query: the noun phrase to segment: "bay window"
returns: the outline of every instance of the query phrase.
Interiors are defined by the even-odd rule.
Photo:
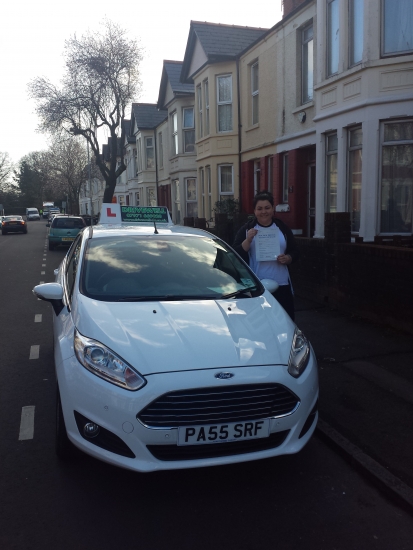
[[[333,133],[326,136],[326,208],[326,212],[337,212],[337,168],[338,146],[338,140],[337,133]]]
[[[339,56],[339,0],[328,0],[327,3],[327,76],[330,76],[338,72]]]
[[[403,53],[409,53],[413,52],[413,4],[412,0],[382,0],[382,55],[391,55]]]
[[[313,25],[311,24],[302,30],[301,39],[302,37],[302,104],[307,103],[313,99],[313,29]]]
[[[233,165],[218,165],[219,187],[219,199],[222,200],[229,199],[233,199],[234,197],[233,169]]]
[[[183,135],[184,153],[191,153],[195,152],[195,139],[194,116],[194,107],[188,108],[183,108]]]
[[[232,75],[217,76],[217,95],[218,117],[218,132],[223,132],[232,131],[233,127],[232,116]]]
[[[259,83],[258,79],[259,75],[259,66],[258,61],[251,66],[251,83],[252,105],[252,125],[258,124],[259,120]]]
[[[358,232],[360,228],[360,212],[361,200],[362,178],[362,128],[360,127],[348,130],[348,180],[347,184],[348,190],[348,209],[350,213],[351,225],[351,232]]]
[[[198,217],[197,189],[196,178],[185,178],[186,202],[186,213],[187,217]]]

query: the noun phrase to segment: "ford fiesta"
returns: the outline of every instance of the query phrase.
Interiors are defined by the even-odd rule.
[[[317,423],[318,371],[314,354],[308,341],[270,293],[276,289],[276,282],[268,280],[260,281],[234,251],[222,241],[205,231],[173,225],[165,208],[146,209],[103,204],[100,225],[86,227],[76,238],[56,274],[56,282],[38,285],[33,290],[36,297],[51,302],[54,312],[54,354],[57,379],[57,454],[62,457],[70,455],[73,444],[84,452],[114,465],[142,472],[226,464],[299,452],[310,439]]]

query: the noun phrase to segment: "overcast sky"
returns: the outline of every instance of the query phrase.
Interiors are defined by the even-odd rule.
[[[138,38],[144,50],[144,59],[141,65],[141,73],[143,84],[142,94],[135,101],[157,103],[163,60],[183,60],[191,20],[269,28],[281,19],[281,1],[257,0],[253,2],[211,0],[199,3],[192,0],[146,2],[117,3],[107,0],[74,0],[64,3],[48,0],[26,1],[8,0],[3,2],[0,14],[0,35],[1,83],[0,87],[1,111],[0,151],[9,153],[13,161],[17,162],[21,157],[29,152],[47,148],[46,137],[36,132],[37,118],[34,112],[34,102],[28,99],[27,84],[34,77],[45,76],[58,85],[64,69],[63,51],[64,41],[75,33],[80,36],[88,29],[96,29],[104,17],[115,21],[128,31],[131,37]]]

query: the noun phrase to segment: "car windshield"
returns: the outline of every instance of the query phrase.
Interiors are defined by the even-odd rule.
[[[216,299],[236,296],[244,298],[260,295],[263,291],[260,282],[236,254],[221,241],[206,237],[176,235],[166,236],[152,235],[154,236],[120,236],[89,239],[82,272],[81,292],[91,298],[103,301],[136,301],[210,299]]]
[[[55,218],[53,222],[53,228],[64,229],[68,229],[83,228],[85,225],[82,219],[76,218]]]

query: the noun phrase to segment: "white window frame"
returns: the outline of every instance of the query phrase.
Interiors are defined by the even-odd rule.
[[[205,110],[205,134],[206,136],[210,134],[210,128],[209,107],[209,82],[207,78],[203,83],[204,87]]]
[[[147,205],[145,206],[157,206],[156,192],[155,187],[147,187],[146,190],[146,199]]]
[[[141,204],[141,191],[140,189],[135,192],[135,204],[136,206],[140,206]]]
[[[172,139],[172,144],[171,148],[172,156],[177,156],[179,151],[178,129],[178,116],[176,111],[174,111],[171,115],[171,127],[172,133],[171,131]]]
[[[351,139],[352,133],[358,130],[362,130],[362,126],[358,125],[347,129],[347,135],[347,211],[350,212],[351,226],[351,230],[354,234],[359,232],[360,223],[356,224],[359,226],[355,228],[354,218],[352,210],[353,198],[353,182],[351,178],[353,173],[351,169],[352,167],[352,162],[351,158],[353,152],[362,151],[363,144],[351,145]],[[360,201],[360,208],[358,214],[360,217],[361,209],[361,199]],[[362,179],[360,185],[360,193],[361,195],[362,183]],[[362,171],[360,175],[362,178]]]
[[[136,175],[137,175],[142,172],[142,141],[140,137],[137,140],[137,168]]]
[[[233,93],[232,74],[225,74],[223,75],[219,75],[216,77],[217,93],[217,127],[218,133],[227,133],[233,131],[233,116],[232,109],[233,97]],[[230,128],[222,129],[220,127],[220,108],[228,105],[232,106],[231,107]],[[220,100],[219,95],[219,81],[224,78],[230,78],[230,99],[226,100]]]
[[[337,193],[338,189],[336,189],[336,206],[334,210],[331,209],[331,182],[329,179],[329,157],[336,155],[336,167],[338,162],[338,134],[336,130],[325,135],[325,147],[326,177],[326,183],[325,188],[326,196],[325,211],[329,213],[330,212],[337,212]],[[335,136],[336,137],[337,143],[337,148],[333,150],[329,151],[328,149],[329,145],[329,139]],[[337,171],[337,177],[338,175],[338,169]]]
[[[205,174],[204,167],[200,167],[199,170],[199,177],[201,189],[202,203],[202,214],[205,218],[206,208],[206,203],[205,182]]]
[[[143,139],[145,139],[145,158],[146,162],[145,165],[147,170],[154,169],[155,167],[155,154],[154,141],[154,137],[152,136],[147,136]],[[152,156],[148,155],[148,154],[151,150],[152,152]],[[148,145],[149,140],[151,140],[151,145]]]
[[[197,105],[198,123],[198,138],[202,138],[204,134],[203,133],[203,110],[202,93],[202,89],[200,84],[196,88]]]
[[[189,154],[193,154],[195,151],[195,116],[194,107],[192,106],[190,107],[184,107],[182,110],[182,117],[183,139],[183,152]],[[186,111],[192,111],[192,119],[193,123],[192,126],[185,126],[185,115]],[[193,134],[193,141],[187,143],[187,139],[190,134]],[[186,150],[191,149],[193,150]]]
[[[340,23],[339,10],[340,0],[327,0],[327,9],[326,13],[327,17],[327,38],[326,42],[327,48],[327,78],[338,73],[339,65],[339,55],[340,51],[339,44],[339,37]],[[338,11],[333,14],[337,16],[335,21],[337,30],[335,39],[333,36],[334,30],[331,25],[330,15],[331,15],[333,9]]]
[[[258,60],[251,65],[251,122],[253,126],[259,123],[259,64]],[[255,89],[254,84],[255,79],[257,84]],[[256,71],[256,78],[253,76]]]
[[[221,201],[221,197],[233,197],[234,195],[234,168],[232,164],[220,164],[222,165],[218,165],[218,187],[219,197]],[[222,189],[222,168],[227,168],[225,167],[230,167],[231,169],[231,173],[232,187],[231,191],[227,191],[223,192]]]
[[[313,100],[313,87],[314,65],[314,52],[313,47],[314,43],[313,26],[312,22],[301,29],[301,101],[303,105]],[[306,36],[306,32],[308,35],[311,28],[311,36]]]
[[[348,9],[348,25],[349,67],[352,67],[361,63],[363,55],[364,27],[364,0],[349,0]],[[361,45],[361,52],[360,49],[360,43]]]
[[[185,197],[185,209],[187,217],[198,217],[198,194],[197,177],[189,177],[184,179]],[[190,198],[188,196],[188,182],[194,182],[195,196]],[[195,212],[192,213],[187,210],[189,210],[188,206],[190,205],[195,207]]]
[[[206,186],[208,195],[207,211],[206,214],[206,218],[210,220],[212,217],[212,192],[211,173],[211,169],[210,165],[209,165],[205,167]]]

